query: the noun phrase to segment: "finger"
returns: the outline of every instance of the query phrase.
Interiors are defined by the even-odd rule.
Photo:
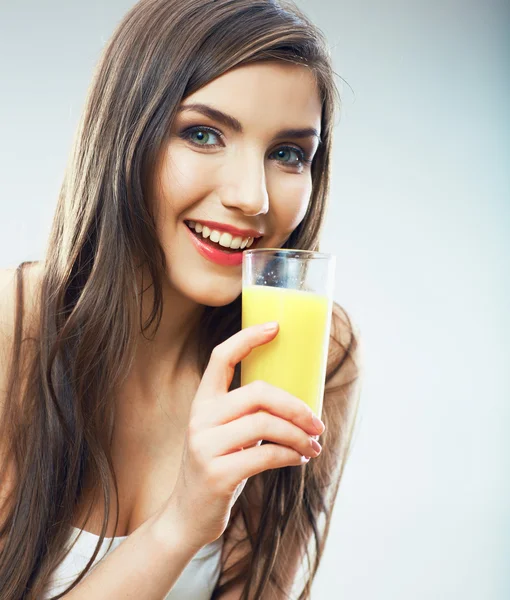
[[[201,380],[197,393],[198,397],[210,398],[213,394],[227,393],[233,378],[235,366],[242,360],[248,356],[253,349],[273,340],[278,331],[278,324],[271,328],[268,323],[252,326],[241,330],[213,349],[208,365]]]
[[[216,458],[216,464],[218,475],[225,482],[225,486],[232,489],[242,480],[253,476],[266,470],[291,466],[296,466],[306,464],[309,460],[291,448],[281,445],[269,443],[254,447]]]
[[[255,446],[259,446],[262,442],[263,440],[261,439],[259,440],[258,440],[253,444],[246,446],[245,446],[241,449],[247,449]]]
[[[313,458],[319,454],[320,445],[299,427],[288,421],[263,411],[257,413],[246,415],[228,423],[208,430],[203,434],[207,436],[208,447],[214,448],[214,456],[220,456],[237,451],[241,448],[247,448],[260,440],[265,440],[293,448],[301,455]]]
[[[245,450],[245,449],[260,445],[261,444],[263,440],[261,438],[254,443],[246,445],[242,447],[241,446],[241,450]]]
[[[319,418],[319,424],[314,423],[313,418],[316,416],[308,405],[299,398],[280,388],[262,381],[255,381],[230,392],[223,397],[214,411],[210,411],[203,419],[208,419],[206,424],[211,426],[220,425],[233,421],[247,414],[254,413],[259,410],[264,410],[274,415],[290,421],[312,435],[322,434],[325,427]]]

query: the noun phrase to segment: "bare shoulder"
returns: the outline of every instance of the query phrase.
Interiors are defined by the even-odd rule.
[[[0,388],[2,392],[2,400],[5,389],[8,365],[11,350],[14,338],[17,289],[17,274],[16,269],[2,269],[0,272]],[[2,413],[2,406],[3,402],[0,402],[0,418]]]
[[[23,292],[23,312],[24,320],[31,333],[37,311],[36,312],[37,304],[44,267],[43,262],[35,262],[31,263],[24,263],[22,267],[14,268],[0,269],[0,332],[4,338],[12,336],[14,329],[14,323],[16,312],[16,308],[18,300],[20,277],[22,278]],[[26,329],[26,333],[30,332]]]
[[[17,308],[21,298],[20,315],[22,319],[21,323],[22,327],[21,332],[22,337],[33,337],[36,333],[38,322],[38,314],[37,310],[44,266],[43,262],[26,263],[19,268],[0,269],[0,391],[4,392],[8,373],[9,361],[15,337]]]
[[[15,305],[16,289],[16,269],[11,268],[9,269],[0,269],[0,332],[3,336],[7,335],[13,326],[13,317]]]

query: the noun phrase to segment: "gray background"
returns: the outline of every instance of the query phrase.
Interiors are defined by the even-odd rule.
[[[311,0],[299,2],[325,32],[332,46],[344,104],[337,131],[331,206],[322,249],[338,255],[336,298],[350,313],[363,335],[365,371],[361,409],[353,451],[343,480],[324,559],[314,586],[314,599],[385,600],[504,600],[510,598],[510,443],[506,435],[510,418],[509,319],[510,148],[509,5],[501,1],[367,1]],[[0,267],[42,257],[67,157],[94,66],[102,48],[132,1],[0,0]]]

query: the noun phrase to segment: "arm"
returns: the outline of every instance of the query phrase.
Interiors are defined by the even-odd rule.
[[[9,496],[13,493],[14,485],[12,462],[7,456],[8,447],[6,430],[7,422],[5,418],[8,394],[8,374],[14,329],[15,287],[14,270],[1,269],[0,274],[0,483],[0,525],[3,525],[9,507],[8,504]],[[4,542],[0,540],[0,553],[4,547]]]
[[[172,588],[185,567],[203,545],[222,536],[238,489],[250,478],[266,470],[287,466],[302,466],[304,456],[311,455],[310,436],[324,429],[313,425],[310,410],[302,401],[267,384],[244,386],[241,391],[228,392],[235,366],[254,348],[261,345],[277,333],[277,328],[257,325],[239,332],[215,348],[193,402],[181,468],[172,495],[156,514],[134,532],[116,549],[99,563],[94,571],[66,596],[69,600],[112,599],[161,600]],[[266,421],[272,424],[274,418],[253,419],[253,409],[261,406],[282,416],[289,422],[290,432],[272,434],[281,442],[270,447],[250,445],[264,435]],[[223,415],[217,415],[218,405],[223,408]],[[221,444],[226,435],[228,444],[222,448]],[[236,451],[221,455],[223,449]],[[271,600],[270,594],[263,600]],[[297,441],[290,436],[299,436]]]
[[[169,517],[161,518],[161,509],[136,530],[112,552],[102,559],[82,581],[64,597],[73,600],[129,600],[161,600],[171,589],[182,572],[199,548],[191,546],[184,533],[180,533],[178,524],[171,522]],[[0,469],[0,524],[7,513],[9,498],[15,487],[14,474],[10,461],[6,459],[6,437],[4,431],[4,416],[9,386],[8,371],[11,350],[15,334],[15,311],[17,299],[16,270],[0,270]],[[32,304],[35,297],[41,271],[39,267],[31,272],[34,276],[24,278],[25,298],[24,307],[23,337],[36,335],[34,319],[27,321],[26,316],[32,317]],[[172,511],[165,514],[176,514]]]
[[[24,269],[0,269],[0,526],[4,526],[10,507],[10,503],[16,488],[14,461],[9,452],[10,448],[10,410],[9,401],[12,391],[11,384],[15,383],[19,391],[23,389],[24,383],[19,375],[31,355],[33,346],[24,346],[23,351],[19,357],[18,371],[11,373],[11,363],[15,341],[34,337],[36,333],[38,322],[36,318],[36,301],[40,283],[42,270],[41,266],[35,263],[24,263]],[[18,275],[23,278],[23,294],[19,295]],[[0,542],[0,552],[4,549],[5,537]]]
[[[328,400],[341,407],[342,422],[338,424],[342,434],[336,437],[337,441],[334,450],[335,462],[332,469],[336,476],[331,482],[330,502],[334,501],[352,437],[360,398],[362,373],[362,349],[359,330],[354,327],[346,313],[339,305],[335,304],[333,308],[331,336],[333,340],[328,357],[328,374],[341,364],[339,369],[328,380],[325,392],[328,396]],[[285,582],[286,595],[275,589],[270,590],[264,600],[288,600],[291,596],[292,588],[304,559],[305,550],[298,541],[297,533],[292,530],[282,538],[281,557],[274,568],[279,578]],[[223,569],[218,582],[218,586],[224,584],[229,577],[223,576],[226,571],[250,553],[250,547],[244,522],[239,512],[225,533],[222,557]],[[251,488],[255,495],[249,499],[252,507],[253,531],[257,531],[257,524],[260,517],[262,490],[257,478],[257,484]],[[214,596],[215,600],[240,600],[246,582],[242,581],[224,593]]]
[[[168,594],[184,569],[199,549],[190,545],[184,534],[180,533],[176,523],[170,523],[160,510],[138,528],[112,552],[102,559],[92,571],[73,589],[63,597],[70,600],[121,600],[160,600]]]

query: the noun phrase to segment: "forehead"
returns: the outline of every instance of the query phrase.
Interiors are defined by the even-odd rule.
[[[321,111],[322,105],[316,80],[311,70],[304,66],[274,61],[244,65],[231,70],[212,81],[185,99],[183,104],[200,103],[209,104],[237,118],[248,129],[252,127],[274,127],[280,129],[284,127],[314,127],[320,132]]]

